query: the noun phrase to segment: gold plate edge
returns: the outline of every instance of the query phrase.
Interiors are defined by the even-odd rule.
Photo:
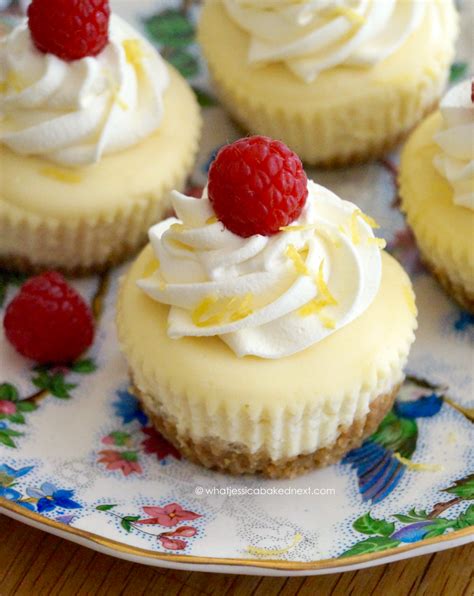
[[[68,533],[120,553],[157,560],[179,563],[206,565],[259,567],[268,569],[301,571],[327,569],[339,567],[347,567],[357,564],[378,560],[382,563],[384,559],[392,555],[418,549],[429,545],[452,541],[458,538],[472,535],[474,540],[474,527],[466,528],[452,532],[444,536],[436,537],[374,553],[349,557],[307,562],[284,561],[272,559],[258,560],[247,558],[225,558],[203,557],[191,555],[175,555],[159,553],[138,547],[129,546],[115,540],[103,537],[99,535],[60,523],[30,511],[0,496],[0,507],[49,528],[53,528],[63,533]]]

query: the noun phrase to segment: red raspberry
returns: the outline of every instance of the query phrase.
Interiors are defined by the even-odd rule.
[[[29,279],[23,286],[7,308],[3,324],[6,336],[19,353],[40,363],[69,363],[73,361],[92,344],[94,334],[93,317],[89,307],[83,299],[65,280],[58,272],[48,272]]]
[[[307,178],[299,157],[281,142],[261,135],[241,139],[221,149],[212,163],[209,172],[208,195],[218,218],[229,230],[242,237],[258,234],[269,236],[277,233],[282,226],[286,226],[298,218],[304,206],[307,196]]]
[[[33,0],[28,9],[29,28],[36,47],[43,53],[51,53],[66,61],[76,60],[89,56],[94,56],[101,52],[108,42],[108,30],[110,11],[108,0]]]

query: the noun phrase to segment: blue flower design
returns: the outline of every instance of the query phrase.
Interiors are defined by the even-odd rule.
[[[62,523],[68,525],[71,523],[75,516],[72,514],[64,514],[66,515],[61,515],[57,517],[56,516],[56,521],[60,523]]]
[[[0,429],[4,429],[8,428],[8,425],[4,422],[0,421]]]
[[[119,400],[113,403],[114,408],[117,416],[121,417],[124,423],[129,423],[136,419],[144,427],[147,423],[148,419],[147,417],[140,408],[137,399],[132,394],[125,390],[118,390],[117,393]]]
[[[440,410],[443,404],[443,399],[435,393],[431,393],[431,394],[423,396],[415,400],[407,401],[398,401],[395,405],[395,412],[400,416],[412,419],[435,416]]]
[[[465,311],[461,311],[457,319],[454,324],[454,330],[462,332],[466,331],[472,326],[474,326],[474,315],[469,313]]]
[[[8,487],[0,486],[0,497],[13,501],[16,501],[21,498],[21,493],[14,489],[10,487]]]
[[[0,485],[5,485],[7,481],[9,485],[13,479],[16,479],[30,472],[35,466],[27,466],[16,470],[8,465],[6,464],[0,464]]]
[[[30,510],[34,510],[34,507],[29,503],[22,501],[22,494],[17,490],[12,487],[14,480],[30,472],[35,466],[28,466],[18,469],[17,470],[6,464],[0,464],[0,496],[10,501],[17,503]]]
[[[74,495],[74,491],[70,490],[58,489],[53,483],[46,482],[41,485],[40,489],[28,488],[26,492],[31,497],[38,500],[37,505],[37,509],[40,513],[52,511],[57,507],[68,509],[77,509],[83,507],[78,503],[70,498]]]
[[[10,487],[0,487],[0,496],[6,499],[24,507],[29,510],[34,511],[34,507],[31,503],[27,502],[21,500],[22,496],[20,492]]]
[[[17,504],[31,511],[35,511],[33,504],[20,500],[14,502],[18,503]]]

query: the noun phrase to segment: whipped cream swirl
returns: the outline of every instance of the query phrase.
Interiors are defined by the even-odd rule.
[[[117,15],[111,15],[109,29],[109,43],[99,55],[70,62],[64,61],[52,54],[43,54],[33,45],[26,19],[0,42],[0,142],[21,155],[35,155],[66,166],[81,166],[97,162],[103,155],[122,150],[139,142],[158,128],[163,116],[163,95],[168,83],[168,73],[165,63],[149,43]]]
[[[187,336],[219,336],[239,356],[253,355],[265,358],[281,358],[303,350],[348,324],[363,313],[372,302],[379,288],[381,277],[380,240],[374,238],[372,227],[376,225],[351,203],[342,200],[323,187],[309,181],[307,202],[298,221],[271,237],[256,235],[244,239],[227,230],[216,218],[206,192],[200,200],[172,192],[172,202],[179,219],[172,218],[151,227],[149,236],[158,264],[157,271],[137,283],[151,298],[171,306],[168,319],[168,334],[172,339]]]
[[[445,96],[440,104],[440,108],[443,120],[442,130],[437,133],[434,138],[442,151],[434,157],[434,164],[442,176],[448,180],[453,189],[453,200],[455,204],[474,210],[474,102],[473,97],[474,81],[468,79],[452,88]]]
[[[296,2],[292,0],[223,0],[230,17],[251,36],[248,58],[250,64],[260,64],[283,61],[299,78],[311,83],[322,71],[341,65],[371,67],[394,53],[423,22],[425,18],[430,19],[431,31],[434,40],[443,34],[443,21],[447,0],[309,0]]]

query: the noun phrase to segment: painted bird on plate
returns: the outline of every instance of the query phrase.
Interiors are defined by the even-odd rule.
[[[418,437],[418,425],[416,419],[435,416],[440,410],[443,404],[443,397],[434,392],[411,401],[400,401],[396,402],[393,409],[384,419],[375,433],[365,440],[361,447],[352,450],[343,458],[342,463],[351,465],[356,471],[358,478],[358,485],[363,501],[370,501],[374,504],[383,500],[394,490],[400,481],[407,467],[400,459],[410,459],[415,451]]]

